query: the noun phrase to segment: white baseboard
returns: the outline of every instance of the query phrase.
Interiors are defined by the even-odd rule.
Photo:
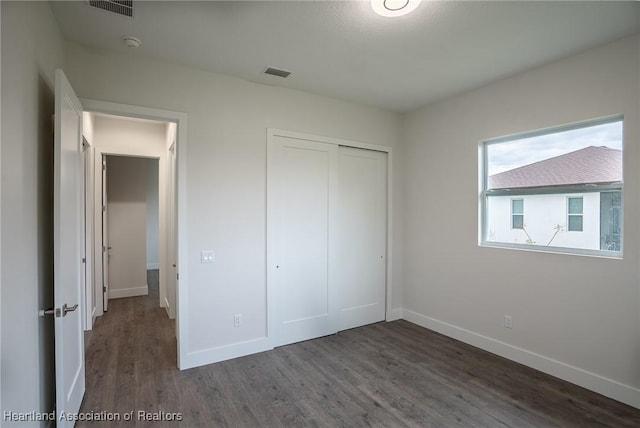
[[[271,342],[267,337],[217,347],[195,352],[188,353],[185,358],[180,358],[180,369],[182,370],[214,363],[253,354],[266,351],[273,349]]]
[[[155,270],[160,268],[159,263],[148,263],[147,266],[147,270]]]
[[[171,319],[171,310],[169,302],[167,298],[165,297],[163,300],[163,305],[162,305],[165,309],[168,317]]]
[[[401,308],[396,308],[392,309],[389,309],[386,314],[386,321],[389,322],[397,320],[402,318],[403,314],[403,309]]]
[[[96,315],[96,307],[94,306],[91,311],[91,321],[90,325],[87,325],[85,331],[89,331],[92,330],[94,323],[95,325]]]
[[[143,286],[123,289],[109,289],[108,293],[109,295],[109,299],[123,298],[130,297],[148,295],[148,285]]]
[[[491,338],[429,317],[406,309],[402,309],[402,318],[410,322],[498,355],[585,388],[636,408],[640,408],[640,389],[622,383],[579,368]]]

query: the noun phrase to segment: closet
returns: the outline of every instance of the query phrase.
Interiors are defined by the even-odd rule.
[[[269,334],[275,347],[335,333],[339,331],[385,320],[387,230],[387,152],[352,147],[329,140],[274,132],[268,140],[268,194],[267,271]]]

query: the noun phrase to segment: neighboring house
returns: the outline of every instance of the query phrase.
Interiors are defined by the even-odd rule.
[[[509,190],[509,195],[494,196],[487,198],[488,241],[597,250],[621,251],[620,231],[621,201],[621,190],[602,188],[610,185],[614,187],[622,183],[622,151],[610,148],[590,146],[579,150],[489,176],[487,189]]]

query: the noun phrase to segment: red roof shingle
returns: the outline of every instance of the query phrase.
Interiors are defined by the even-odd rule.
[[[598,184],[622,182],[622,151],[605,147],[590,146],[585,148],[503,172],[488,177],[488,189],[522,188],[533,187],[590,184]]]

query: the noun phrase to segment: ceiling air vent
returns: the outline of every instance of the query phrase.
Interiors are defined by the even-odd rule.
[[[88,2],[90,6],[105,10],[110,12],[129,17],[133,17],[133,0],[89,0]]]
[[[291,73],[291,72],[274,68],[272,67],[267,67],[264,73],[267,74],[283,78],[287,78]]]

